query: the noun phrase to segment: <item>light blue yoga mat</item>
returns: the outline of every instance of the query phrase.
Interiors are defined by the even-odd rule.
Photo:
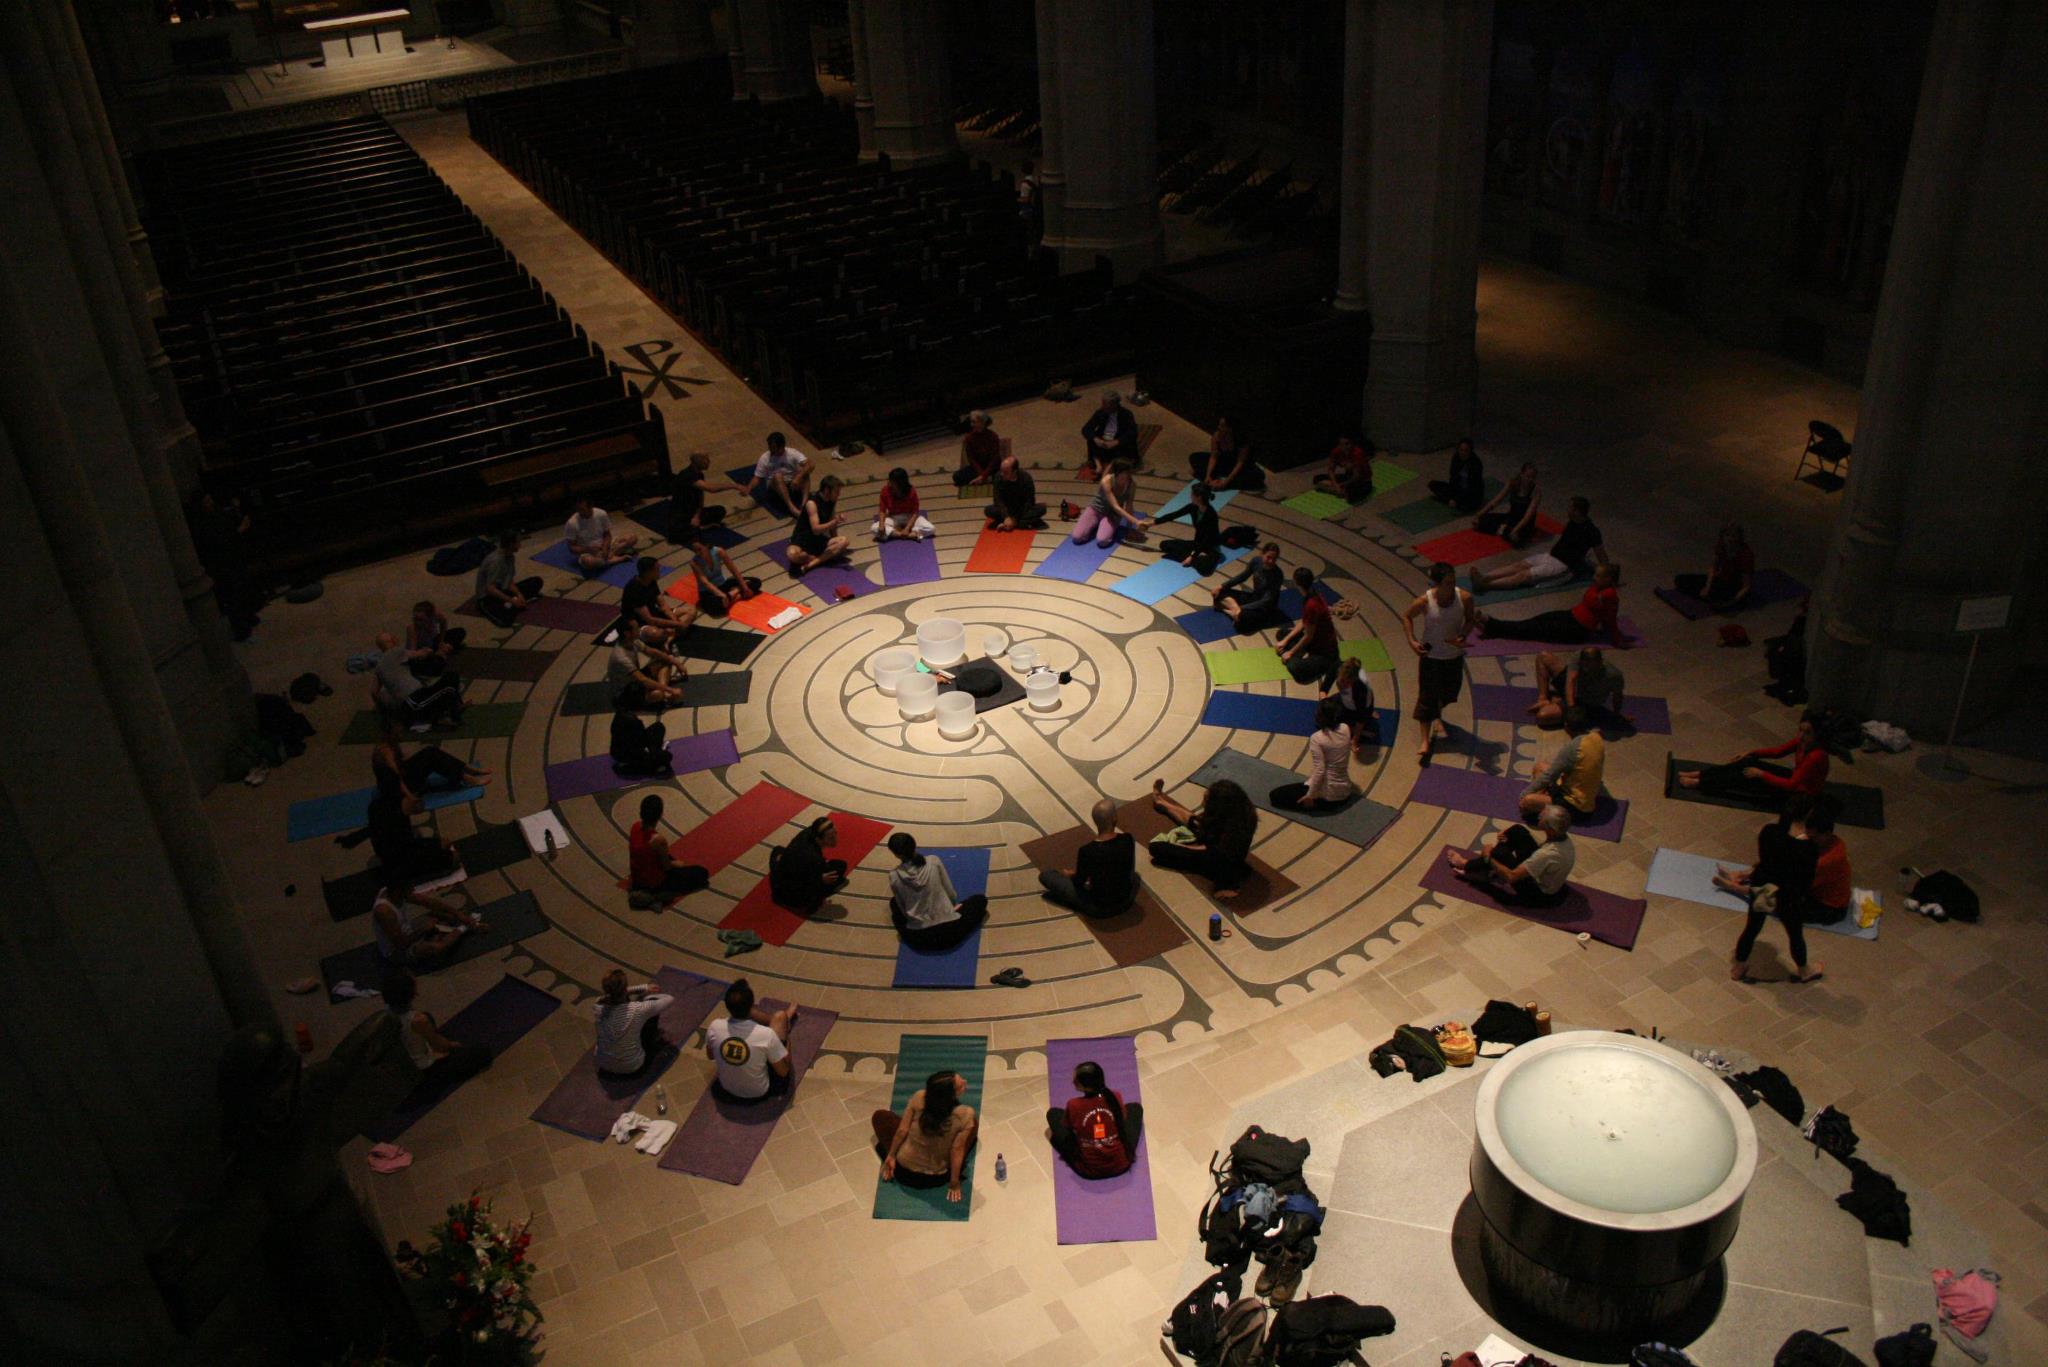
[[[1093,539],[1081,544],[1074,543],[1069,534],[1044,559],[1035,570],[1034,574],[1076,583],[1086,582],[1115,551],[1116,541],[1107,547],[1098,546]]]
[[[1186,507],[1191,502],[1193,482],[1191,480],[1167,500],[1153,516],[1156,522]],[[1234,499],[1239,492],[1236,488],[1212,493],[1211,508],[1221,509]]]
[[[1114,592],[1148,605],[1154,605],[1194,585],[1204,577],[1195,569],[1173,560],[1162,559],[1112,586]],[[1248,549],[1227,549],[1221,553],[1221,564],[1228,564],[1248,554]]]
[[[1748,861],[1740,859],[1718,860],[1704,856],[1663,848],[1656,850],[1646,881],[1646,893],[1666,896],[1728,911],[1745,913],[1750,909],[1745,901],[1715,886],[1712,881],[1717,867],[1744,868]],[[1834,923],[1805,922],[1805,928],[1871,941],[1878,939],[1881,920],[1867,929],[1858,925],[1852,908],[1851,914]]]
[[[291,803],[288,810],[287,839],[292,842],[359,830],[367,825],[369,804],[376,794],[374,786]],[[423,806],[428,810],[475,801],[483,795],[483,787],[467,787],[458,789],[428,789],[421,794]]]
[[[982,929],[977,929],[953,949],[939,952],[920,951],[900,942],[892,985],[896,987],[963,988],[975,986]],[[988,847],[971,848],[923,849],[924,854],[942,861],[960,898],[986,894],[992,853]]]

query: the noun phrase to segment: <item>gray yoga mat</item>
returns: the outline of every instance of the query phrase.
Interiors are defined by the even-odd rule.
[[[1327,812],[1312,812],[1276,804],[1271,795],[1275,788],[1304,782],[1301,774],[1226,747],[1195,773],[1192,781],[1205,785],[1225,777],[1238,783],[1258,808],[1362,847],[1370,845],[1399,815],[1398,810],[1372,801],[1357,792],[1346,805]]]

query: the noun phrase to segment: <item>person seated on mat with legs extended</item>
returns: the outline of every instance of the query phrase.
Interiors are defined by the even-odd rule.
[[[769,879],[772,899],[787,910],[808,914],[846,885],[849,867],[844,861],[827,858],[825,851],[837,845],[837,830],[830,816],[818,817],[791,839],[789,846],[771,850]]]
[[[450,625],[447,618],[430,599],[414,603],[405,641],[409,662],[415,675],[423,679],[433,678],[446,671],[449,658],[464,647],[467,629]]]
[[[520,538],[516,530],[500,533],[496,547],[479,565],[475,580],[475,603],[479,612],[500,628],[509,628],[516,624],[519,614],[541,595],[543,580],[539,575],[515,579]]]
[[[1503,639],[1583,646],[1604,641],[1617,649],[1629,649],[1627,638],[1619,626],[1618,563],[1604,560],[1596,569],[1591,584],[1585,589],[1578,604],[1568,609],[1558,609],[1519,619],[1492,618],[1481,612],[1479,634],[1483,639]]]
[[[1515,476],[1482,505],[1471,524],[1478,532],[1497,536],[1518,547],[1524,544],[1534,532],[1541,503],[1537,468],[1533,462],[1524,462]]]
[[[1208,880],[1218,898],[1234,899],[1249,870],[1249,854],[1256,835],[1258,812],[1240,786],[1225,778],[1208,785],[1201,808],[1190,809],[1164,794],[1164,780],[1154,779],[1152,799],[1154,808],[1177,823],[1176,827],[1147,843],[1152,864],[1198,875]]]
[[[751,477],[741,492],[752,498],[763,487],[775,497],[769,501],[771,513],[777,511],[771,504],[780,501],[780,514],[793,519],[799,516],[813,474],[806,454],[787,446],[785,436],[778,431],[769,433],[766,439],[766,448],[757,460]]]
[[[728,617],[734,603],[752,597],[761,591],[761,581],[757,578],[742,576],[727,549],[699,540],[691,543],[690,570],[696,580],[700,613],[715,618]]]
[[[1570,499],[1565,527],[1547,550],[1535,552],[1518,561],[1491,572],[1474,567],[1471,574],[1473,588],[1481,593],[1530,586],[1562,586],[1585,571],[1588,556],[1597,564],[1608,563],[1600,531],[1590,518],[1590,501],[1579,495]]]
[[[1096,834],[1078,850],[1074,870],[1042,870],[1038,878],[1048,898],[1087,917],[1112,917],[1129,910],[1137,892],[1134,837],[1118,828],[1118,805],[1106,796],[1095,801],[1091,813]]]
[[[1431,588],[1410,605],[1402,617],[1408,643],[1419,659],[1417,700],[1413,715],[1423,731],[1417,757],[1427,765],[1434,744],[1444,729],[1441,720],[1444,709],[1458,700],[1464,678],[1466,641],[1480,620],[1471,594],[1457,586],[1455,568],[1439,561],[1430,568]],[[1423,624],[1418,635],[1417,620]]]
[[[629,891],[634,894],[644,894],[653,901],[655,910],[662,910],[667,901],[706,888],[710,877],[705,867],[677,862],[662,832],[661,822],[665,804],[659,795],[650,794],[641,800],[638,820],[629,830]]]
[[[491,1066],[494,1056],[489,1046],[453,1039],[442,1032],[433,1014],[416,1008],[417,984],[414,974],[400,965],[387,966],[380,982],[383,1009],[397,1020],[406,1054],[419,1074],[415,1085],[452,1088]]]
[[[1469,514],[1476,514],[1485,502],[1483,466],[1468,437],[1458,442],[1451,456],[1446,479],[1426,481],[1431,498]]]
[[[1601,648],[1588,646],[1580,650],[1569,667],[1562,656],[1546,652],[1536,658],[1537,700],[1525,710],[1539,726],[1547,728],[1561,725],[1567,710],[1576,707],[1585,710],[1591,718],[1611,717],[1632,728],[1633,720],[1624,712],[1625,680],[1621,670],[1607,661]]]
[[[1587,713],[1581,708],[1567,709],[1562,722],[1568,739],[1533,777],[1519,804],[1523,819],[1530,820],[1553,803],[1564,807],[1577,819],[1591,818],[1601,794],[1604,777],[1605,740],[1597,730],[1590,729]]]
[[[1565,896],[1567,879],[1575,864],[1576,850],[1570,836],[1571,816],[1562,806],[1550,805],[1537,814],[1532,825],[1514,825],[1484,844],[1476,855],[1455,851],[1447,853],[1447,862],[1464,880],[1489,887],[1506,900],[1529,906],[1553,906]]]
[[[1354,792],[1348,770],[1349,760],[1354,747],[1353,733],[1342,720],[1340,705],[1335,697],[1325,697],[1317,704],[1316,729],[1308,738],[1309,776],[1306,783],[1285,784],[1270,795],[1275,804],[1312,812],[1337,808],[1347,804]]]
[[[1118,1092],[1108,1087],[1101,1064],[1089,1060],[1077,1065],[1071,1078],[1078,1095],[1046,1112],[1047,1135],[1055,1151],[1080,1176],[1091,1179],[1114,1177],[1131,1169],[1141,1137],[1144,1117],[1142,1104],[1125,1102]]]
[[[463,910],[445,900],[416,890],[408,876],[391,876],[379,890],[372,904],[374,940],[379,961],[424,972],[440,967],[463,935],[488,928],[480,916]]]
[[[706,529],[723,525],[728,512],[723,506],[707,505],[708,496],[715,493],[743,493],[742,485],[710,475],[710,454],[700,451],[691,454],[672,480],[666,539],[677,545],[689,545],[700,539]]]
[[[1187,502],[1178,508],[1155,519],[1154,526],[1162,526],[1168,522],[1184,520],[1191,524],[1190,538],[1163,538],[1158,547],[1162,558],[1193,568],[1204,577],[1214,572],[1221,562],[1222,545],[1220,519],[1213,506],[1213,491],[1207,483],[1197,480],[1191,485]]]
[[[1315,574],[1306,567],[1298,567],[1293,573],[1293,581],[1303,600],[1301,619],[1283,635],[1278,643],[1277,652],[1296,682],[1327,687],[1335,677],[1339,663],[1339,645],[1331,605],[1317,592]]]
[[[405,733],[396,719],[386,716],[382,719],[380,738],[372,753],[371,766],[378,795],[396,798],[401,804],[418,802],[420,793],[434,787],[449,789],[485,785],[491,781],[492,771],[469,764],[437,746],[423,746],[410,756],[403,755],[402,743]]]
[[[803,503],[801,511],[794,523],[787,551],[791,574],[798,576],[844,556],[849,546],[848,538],[837,533],[846,519],[836,511],[842,483],[837,475],[828,475]]]
[[[1679,591],[1724,611],[1731,610],[1741,605],[1752,590],[1755,571],[1755,557],[1740,523],[1728,523],[1721,528],[1716,540],[1710,571],[1706,574],[1684,573],[1675,576],[1674,586]]]
[[[1372,452],[1370,444],[1362,444],[1350,434],[1342,434],[1327,456],[1325,469],[1313,476],[1313,486],[1318,491],[1334,495],[1354,504],[1365,502],[1373,493]]]
[[[586,496],[579,499],[575,511],[565,522],[564,535],[568,550],[585,575],[594,575],[632,559],[640,541],[636,535],[615,535],[608,513]]]
[[[870,530],[876,540],[906,539],[920,541],[935,534],[933,524],[920,512],[920,499],[905,468],[897,467],[890,471],[878,499],[878,515]]]
[[[652,982],[630,987],[624,970],[615,967],[602,978],[600,998],[595,1006],[595,1060],[598,1073],[614,1077],[630,1077],[641,1073],[651,1061],[664,1053],[669,1043],[661,1031],[660,1016],[674,999]]]
[[[1045,525],[1046,506],[1035,501],[1035,482],[1029,470],[1023,467],[1014,455],[1006,455],[1002,459],[992,486],[993,502],[984,509],[987,529],[1004,531],[1041,528]]]
[[[1121,396],[1116,390],[1103,390],[1097,409],[1086,422],[1082,430],[1086,452],[1080,474],[1081,479],[1096,479],[1100,472],[1120,463],[1134,468],[1141,462],[1138,447],[1138,425],[1132,414],[1121,405]]]
[[[618,638],[609,653],[606,679],[614,708],[631,711],[679,704],[683,695],[678,683],[688,675],[685,662],[646,639],[649,630],[621,622],[617,631]]]
[[[723,999],[729,1015],[713,1022],[706,1030],[706,1054],[716,1065],[710,1089],[719,1100],[748,1104],[789,1093],[793,1078],[787,1040],[801,1013],[797,1005],[770,1012],[757,1006],[755,992],[744,977],[729,986]]]
[[[1130,541],[1142,540],[1153,521],[1136,513],[1134,504],[1135,484],[1132,465],[1119,459],[1097,482],[1097,490],[1089,506],[1080,513],[1069,539],[1075,544],[1083,544],[1092,538],[1098,546],[1106,548],[1114,544],[1121,533]]]
[[[1816,849],[1816,867],[1807,920],[1818,925],[1830,925],[1841,921],[1850,913],[1854,894],[1852,870],[1846,845],[1835,830],[1839,804],[1832,798],[1824,795],[1814,799],[1804,822],[1807,832]]]
[[[916,950],[941,953],[960,944],[988,919],[988,900],[982,893],[960,899],[942,860],[922,855],[913,836],[900,831],[889,836],[888,849],[900,862],[889,874],[891,919],[902,942]]]
[[[886,1109],[875,1110],[870,1117],[883,1179],[916,1189],[947,1188],[947,1201],[957,1203],[963,1199],[961,1180],[967,1154],[977,1139],[978,1127],[974,1110],[964,1102],[967,1082],[957,1071],[931,1073],[924,1087],[910,1098],[902,1117]]]
[[[1832,764],[1818,733],[1819,715],[1811,709],[1802,715],[1794,738],[1782,744],[1743,752],[1727,763],[1677,775],[1678,786],[1768,807],[1781,803],[1790,793],[1816,797],[1822,793]],[[1757,762],[1790,755],[1792,767]]]
[[[623,775],[641,777],[666,777],[672,774],[674,757],[667,747],[665,722],[645,721],[631,710],[622,708],[615,711],[610,727],[609,754],[615,771]]]
[[[993,483],[1003,459],[1001,438],[993,431],[993,417],[985,411],[975,411],[970,416],[969,430],[962,437],[959,467],[951,475],[957,489]]]
[[[1213,606],[1231,619],[1239,635],[1248,635],[1286,621],[1278,603],[1284,580],[1279,567],[1280,551],[1278,543],[1269,541],[1234,575],[1215,588],[1212,595]]]
[[[422,681],[412,670],[408,652],[394,633],[384,632],[375,637],[379,652],[375,668],[376,696],[381,708],[402,717],[413,729],[424,731],[430,726],[453,730],[460,725],[463,708],[461,680],[457,674],[445,668],[429,681]]]
[[[1811,982],[1824,976],[1820,964],[1809,964],[1803,928],[1816,873],[1819,851],[1806,826],[1813,799],[1796,793],[1786,798],[1781,816],[1758,830],[1758,861],[1747,871],[1719,866],[1713,881],[1715,886],[1749,902],[1749,913],[1731,960],[1730,978],[1739,982],[1748,981],[1748,960],[1764,924],[1775,916],[1784,926],[1794,966],[1793,982]]]
[[[660,587],[660,562],[655,556],[641,556],[637,563],[635,576],[621,591],[620,632],[628,625],[639,628],[642,643],[665,644],[689,628],[698,614],[697,606],[668,598]]]
[[[1356,658],[1346,657],[1339,663],[1335,680],[1322,695],[1322,701],[1335,701],[1338,705],[1338,718],[1350,730],[1355,751],[1362,755],[1380,745],[1378,716],[1373,693]]]
[[[412,816],[424,809],[419,798],[381,792],[372,798],[368,808],[366,826],[369,840],[379,865],[389,877],[424,879],[437,877],[454,869],[458,861],[452,843],[419,834],[412,824]]]
[[[1267,483],[1266,473],[1253,458],[1251,445],[1242,439],[1230,418],[1219,415],[1208,450],[1192,453],[1188,459],[1192,478],[1220,491],[1233,489],[1255,492],[1264,491]]]

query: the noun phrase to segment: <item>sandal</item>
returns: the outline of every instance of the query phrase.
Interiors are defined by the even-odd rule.
[[[1021,969],[1013,966],[1000,971],[991,978],[992,984],[1006,987],[1025,988],[1032,985],[1031,980],[1026,977]]]

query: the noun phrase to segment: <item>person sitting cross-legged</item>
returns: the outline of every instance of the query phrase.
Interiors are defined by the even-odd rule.
[[[507,628],[516,625],[519,615],[542,593],[543,581],[539,575],[515,579],[520,538],[516,530],[500,533],[496,548],[485,556],[478,568],[475,580],[475,601],[478,611],[497,626]]]
[[[432,879],[452,871],[458,862],[452,843],[417,832],[411,819],[424,808],[420,799],[388,786],[373,796],[367,810],[366,829],[375,856],[387,879]]]
[[[788,1039],[801,1014],[797,1005],[772,1011],[757,1006],[755,992],[745,978],[735,981],[724,994],[727,1016],[713,1022],[706,1030],[706,1054],[717,1066],[709,1089],[721,1101],[749,1104],[788,1094],[793,1081]]]
[[[1220,518],[1214,507],[1212,489],[1205,481],[1197,480],[1190,487],[1188,501],[1176,509],[1155,519],[1155,527],[1183,519],[1190,524],[1191,536],[1186,538],[1163,538],[1157,548],[1162,557],[1193,569],[1204,577],[1214,572],[1221,562],[1222,546]]]
[[[667,597],[660,587],[660,562],[655,556],[642,556],[637,560],[635,577],[622,588],[620,603],[620,630],[629,625],[639,630],[643,643],[662,644],[690,628],[698,614],[697,606]]]
[[[1280,549],[1276,542],[1268,542],[1238,572],[1213,590],[1212,600],[1215,608],[1231,619],[1240,635],[1251,634],[1286,621],[1278,602],[1284,581],[1279,567]]]
[[[816,490],[804,501],[792,527],[791,540],[786,550],[791,574],[799,575],[843,557],[848,549],[849,539],[839,531],[846,519],[836,509],[843,483],[837,475],[827,475],[819,484]]]
[[[1605,739],[1591,724],[1586,710],[1572,707],[1564,714],[1563,725],[1568,739],[1533,777],[1519,804],[1524,820],[1531,819],[1552,804],[1561,804],[1579,821],[1592,817],[1601,794],[1604,780]]]
[[[698,606],[703,614],[716,618],[728,617],[734,603],[750,598],[761,591],[760,578],[743,576],[727,549],[699,540],[691,543],[690,570],[697,582]]]
[[[654,910],[661,910],[667,901],[706,888],[710,875],[704,867],[676,862],[663,833],[661,823],[665,805],[660,795],[650,794],[641,800],[638,820],[629,831],[629,890],[654,904]]]
[[[445,900],[417,890],[408,876],[390,875],[372,903],[373,931],[378,961],[426,972],[443,964],[462,935],[486,929],[488,924],[477,914],[463,910]]]
[[[629,986],[624,970],[614,967],[602,978],[600,998],[595,1007],[595,1057],[598,1073],[614,1077],[632,1077],[642,1072],[650,1061],[663,1055],[669,1043],[661,1031],[660,1016],[674,999],[653,983]]]
[[[1328,454],[1325,469],[1312,477],[1315,490],[1341,497],[1354,504],[1365,502],[1373,493],[1372,450],[1370,444],[1361,445],[1354,437],[1347,433],[1341,436]]]
[[[1035,479],[1012,453],[1003,457],[991,487],[993,500],[984,510],[987,529],[1009,531],[1044,528],[1046,507],[1035,499]]]
[[[784,436],[780,431],[768,433],[766,449],[756,461],[752,475],[741,492],[751,497],[764,488],[771,497],[763,501],[770,504],[770,510],[795,519],[800,513],[813,474],[809,459],[804,453],[788,447]]]
[[[1301,617],[1277,642],[1277,654],[1296,682],[1326,687],[1334,680],[1340,663],[1340,647],[1331,606],[1317,591],[1315,573],[1304,565],[1293,572],[1293,582],[1303,602]]]
[[[930,1074],[924,1088],[912,1095],[902,1116],[881,1108],[872,1113],[871,1119],[883,1180],[918,1189],[946,1188],[949,1203],[964,1200],[962,1178],[967,1154],[976,1141],[978,1129],[974,1108],[963,1103],[968,1083],[958,1072],[949,1070]]]
[[[979,929],[988,917],[988,899],[982,893],[960,898],[943,861],[920,853],[914,837],[900,830],[889,837],[888,848],[900,863],[889,874],[891,919],[902,942],[914,949],[938,953],[956,947]]]
[[[1142,1133],[1144,1116],[1142,1104],[1125,1102],[1120,1093],[1109,1087],[1101,1064],[1089,1060],[1077,1065],[1071,1078],[1078,1095],[1046,1112],[1048,1137],[1055,1151],[1080,1176],[1091,1179],[1114,1177],[1128,1171],[1134,1161]]]
[[[615,771],[623,775],[642,777],[668,777],[673,771],[674,755],[667,747],[665,724],[659,720],[645,721],[631,710],[622,708],[615,711],[610,727],[609,754]]]
[[[993,431],[992,416],[983,410],[971,414],[969,431],[962,437],[960,466],[952,473],[952,481],[958,488],[993,483],[1003,458],[1001,438]]]
[[[934,535],[934,525],[921,511],[919,497],[905,468],[897,467],[890,471],[878,499],[877,518],[870,529],[877,542],[895,539],[923,540]]]
[[[1079,848],[1073,870],[1041,870],[1039,879],[1047,897],[1088,917],[1116,916],[1130,909],[1137,890],[1134,838],[1118,828],[1118,804],[1106,796],[1095,801],[1091,814],[1096,834]]]
[[[1266,473],[1253,457],[1251,445],[1243,439],[1228,416],[1218,416],[1208,450],[1192,453],[1188,459],[1191,476],[1217,490],[1239,490],[1263,492],[1267,484]]]
[[[454,1039],[444,1033],[433,1014],[416,1008],[417,982],[413,974],[402,966],[388,966],[380,982],[383,1009],[398,1020],[405,1052],[419,1074],[416,1085],[435,1088],[453,1087],[491,1066],[494,1055],[487,1045]]]
[[[1233,900],[1248,874],[1250,851],[1256,835],[1258,813],[1239,784],[1223,778],[1209,785],[1200,808],[1191,809],[1165,795],[1163,780],[1154,780],[1152,797],[1154,809],[1177,823],[1176,827],[1148,842],[1148,853],[1153,864],[1199,875],[1211,882],[1216,897]]]
[[[460,725],[463,708],[461,679],[452,669],[445,668],[425,682],[414,673],[409,652],[394,633],[384,632],[375,637],[378,653],[375,669],[376,697],[383,710],[400,717],[416,731],[433,726],[452,730]]]
[[[1101,394],[1098,408],[1083,425],[1082,432],[1086,452],[1079,476],[1086,481],[1096,479],[1102,471],[1121,463],[1135,468],[1140,462],[1138,425],[1132,414],[1122,406],[1120,394],[1114,390],[1104,390]]]
[[[1536,659],[1537,700],[1525,710],[1540,727],[1560,726],[1567,711],[1574,707],[1582,709],[1593,719],[1611,718],[1631,728],[1634,720],[1624,711],[1625,679],[1622,670],[1608,661],[1600,647],[1583,647],[1568,667],[1562,656],[1547,652]]]
[[[565,522],[564,535],[568,550],[585,575],[594,575],[631,559],[639,544],[636,536],[614,534],[609,513],[597,507],[586,495],[577,502],[575,513]]]
[[[1570,837],[1571,815],[1564,807],[1553,804],[1542,809],[1535,819],[1533,832],[1528,825],[1515,825],[1485,843],[1476,855],[1453,851],[1446,856],[1451,867],[1466,881],[1488,886],[1507,900],[1538,907],[1558,904],[1566,894],[1568,878],[1575,863],[1576,849]]]
[[[630,711],[668,707],[682,701],[681,683],[688,673],[685,661],[661,648],[658,637],[650,641],[653,630],[622,621],[608,658],[606,679],[614,708]]]
[[[784,847],[770,851],[769,878],[772,899],[785,909],[809,914],[846,885],[849,868],[845,861],[828,858],[824,851],[837,845],[837,830],[830,816],[817,817]]]
[[[445,672],[449,659],[466,645],[467,629],[450,624],[446,615],[430,600],[420,600],[414,605],[405,640],[409,662],[415,675],[425,680]]]

